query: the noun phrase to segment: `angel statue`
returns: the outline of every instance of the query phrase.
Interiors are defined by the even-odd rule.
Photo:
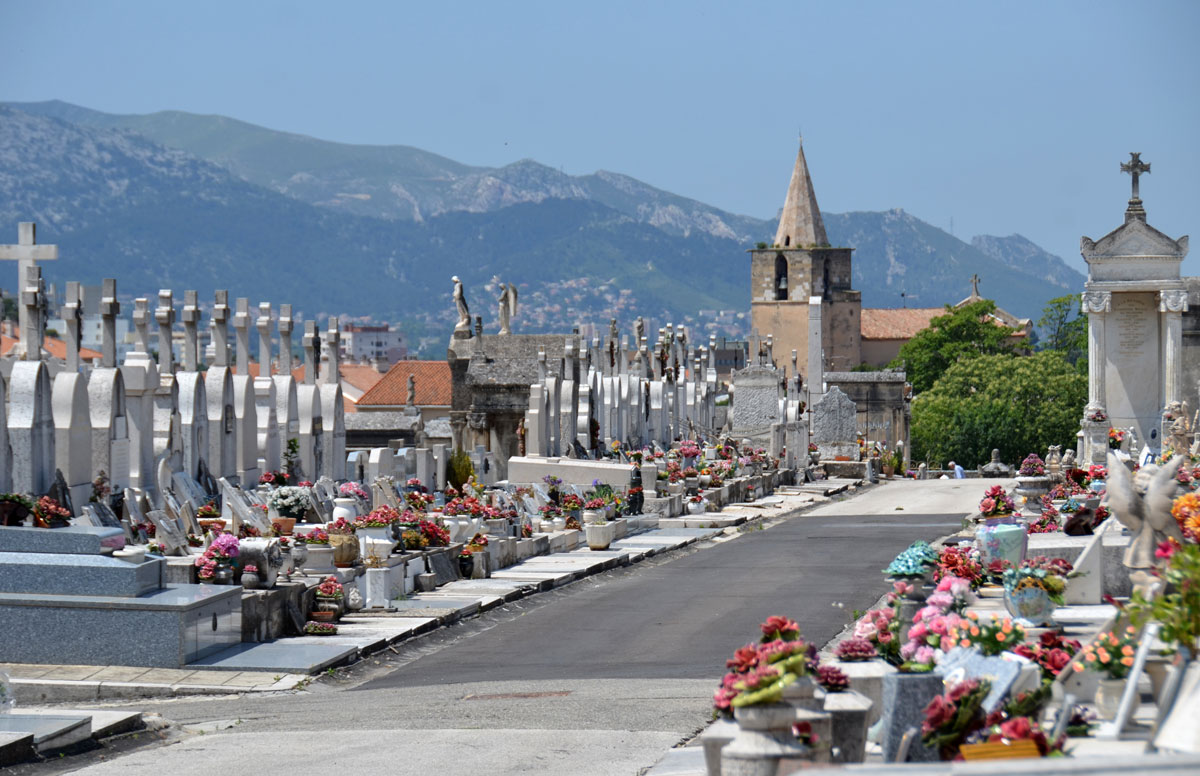
[[[1134,588],[1146,594],[1156,579],[1151,572],[1155,565],[1155,552],[1159,544],[1170,537],[1182,543],[1182,533],[1171,511],[1177,488],[1175,477],[1178,468],[1184,459],[1180,456],[1173,456],[1164,466],[1145,465],[1133,476],[1111,450],[1107,457],[1108,470],[1106,504],[1117,519],[1134,534],[1122,563],[1129,569]]]
[[[458,321],[455,327],[455,333],[466,332],[468,337],[470,333],[470,317],[469,308],[465,298],[463,285],[458,276],[452,276],[452,282],[454,283],[453,298],[458,314]]]
[[[499,306],[500,335],[511,335],[510,325],[511,317],[516,315],[517,309],[518,294],[516,286],[511,283],[499,283],[501,293],[498,300]]]

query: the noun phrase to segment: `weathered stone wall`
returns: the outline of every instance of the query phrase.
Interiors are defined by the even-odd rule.
[[[904,372],[879,371],[875,372],[826,372],[825,377],[826,384],[830,387],[836,386],[855,403],[857,410],[857,430],[869,441],[887,442],[890,449],[894,447],[897,441],[904,441],[906,458],[909,445],[910,410],[906,394],[906,377]]]
[[[1183,278],[1188,292],[1188,311],[1182,315],[1182,343],[1183,395],[1193,413],[1200,409],[1200,277]]]

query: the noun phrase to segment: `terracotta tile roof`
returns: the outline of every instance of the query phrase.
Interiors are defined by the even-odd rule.
[[[415,401],[418,406],[451,406],[451,374],[448,361],[429,361],[403,360],[393,365],[377,384],[359,398],[358,405],[364,407],[404,406],[407,400],[407,384],[410,374],[415,378]]]
[[[365,394],[367,392],[382,380],[383,376],[374,366],[363,364],[340,364],[339,369],[341,380]]]
[[[43,348],[50,356],[60,360],[65,360],[66,352],[66,343],[60,339],[45,337],[43,341]],[[8,355],[20,340],[16,338],[0,335],[0,355]],[[97,360],[103,357],[101,353],[85,347],[80,347],[80,359],[84,361]]]
[[[863,308],[861,312],[860,325],[862,338],[874,340],[909,340],[920,331],[928,327],[932,318],[945,314],[945,308],[937,308],[907,308],[893,309]]]

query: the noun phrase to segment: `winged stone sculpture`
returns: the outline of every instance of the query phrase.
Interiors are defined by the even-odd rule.
[[[1117,520],[1133,533],[1133,538],[1122,561],[1129,570],[1136,589],[1146,590],[1155,579],[1149,572],[1155,565],[1155,551],[1159,544],[1168,538],[1183,542],[1183,535],[1170,511],[1177,491],[1176,472],[1183,460],[1182,456],[1174,456],[1163,466],[1148,465],[1141,468],[1135,475],[1131,475],[1122,462],[1110,451],[1107,458],[1108,468],[1106,504]]]

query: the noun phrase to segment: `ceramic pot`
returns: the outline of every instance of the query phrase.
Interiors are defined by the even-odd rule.
[[[1050,598],[1049,593],[1040,587],[1028,586],[1014,592],[1006,589],[1004,598],[1006,607],[1010,614],[1015,618],[1024,618],[1037,627],[1053,625],[1052,615],[1057,606]]]
[[[599,510],[588,510],[584,509],[582,513],[582,521],[584,525],[596,523],[602,520],[602,512]]]
[[[385,557],[390,554],[397,544],[393,537],[392,525],[379,527],[359,527],[355,533],[359,540],[361,557],[368,557],[373,553],[377,556]]]
[[[608,549],[612,542],[615,534],[615,525],[612,523],[603,523],[601,524],[589,524],[585,526],[585,534],[589,549],[596,551]]]
[[[332,622],[336,620],[337,614],[337,610],[315,610],[310,613],[309,619],[319,622]]]
[[[332,520],[336,521],[339,517],[351,522],[358,516],[358,502],[356,498],[334,498],[334,508],[332,514]]]
[[[332,572],[334,568],[334,550],[329,545],[313,544],[311,545],[304,545],[307,549],[307,560],[301,567],[309,572],[321,574]]]
[[[553,530],[558,531],[565,530],[566,524],[566,519],[563,517],[555,517],[552,522]]]
[[[290,516],[280,516],[272,520],[272,525],[280,535],[289,536],[293,534],[294,527],[298,518]]]
[[[1116,715],[1126,683],[1125,679],[1100,678],[1095,697],[1095,704],[1097,712],[1100,718],[1106,720],[1112,720]]]
[[[704,514],[706,510],[706,506],[704,502],[693,502],[689,501],[687,505],[689,514],[697,515]]]
[[[242,588],[250,590],[259,589],[262,585],[262,579],[257,572],[249,572],[243,571],[240,582],[241,581]]]
[[[701,474],[698,478],[699,486],[706,488],[710,486],[712,482],[712,474]]]
[[[352,566],[359,556],[359,541],[353,534],[347,535],[331,534],[329,538],[330,546],[333,551],[333,562],[336,567],[343,568]]]
[[[685,484],[682,480],[675,482],[668,482],[668,493],[671,495],[682,495],[685,490]]]

